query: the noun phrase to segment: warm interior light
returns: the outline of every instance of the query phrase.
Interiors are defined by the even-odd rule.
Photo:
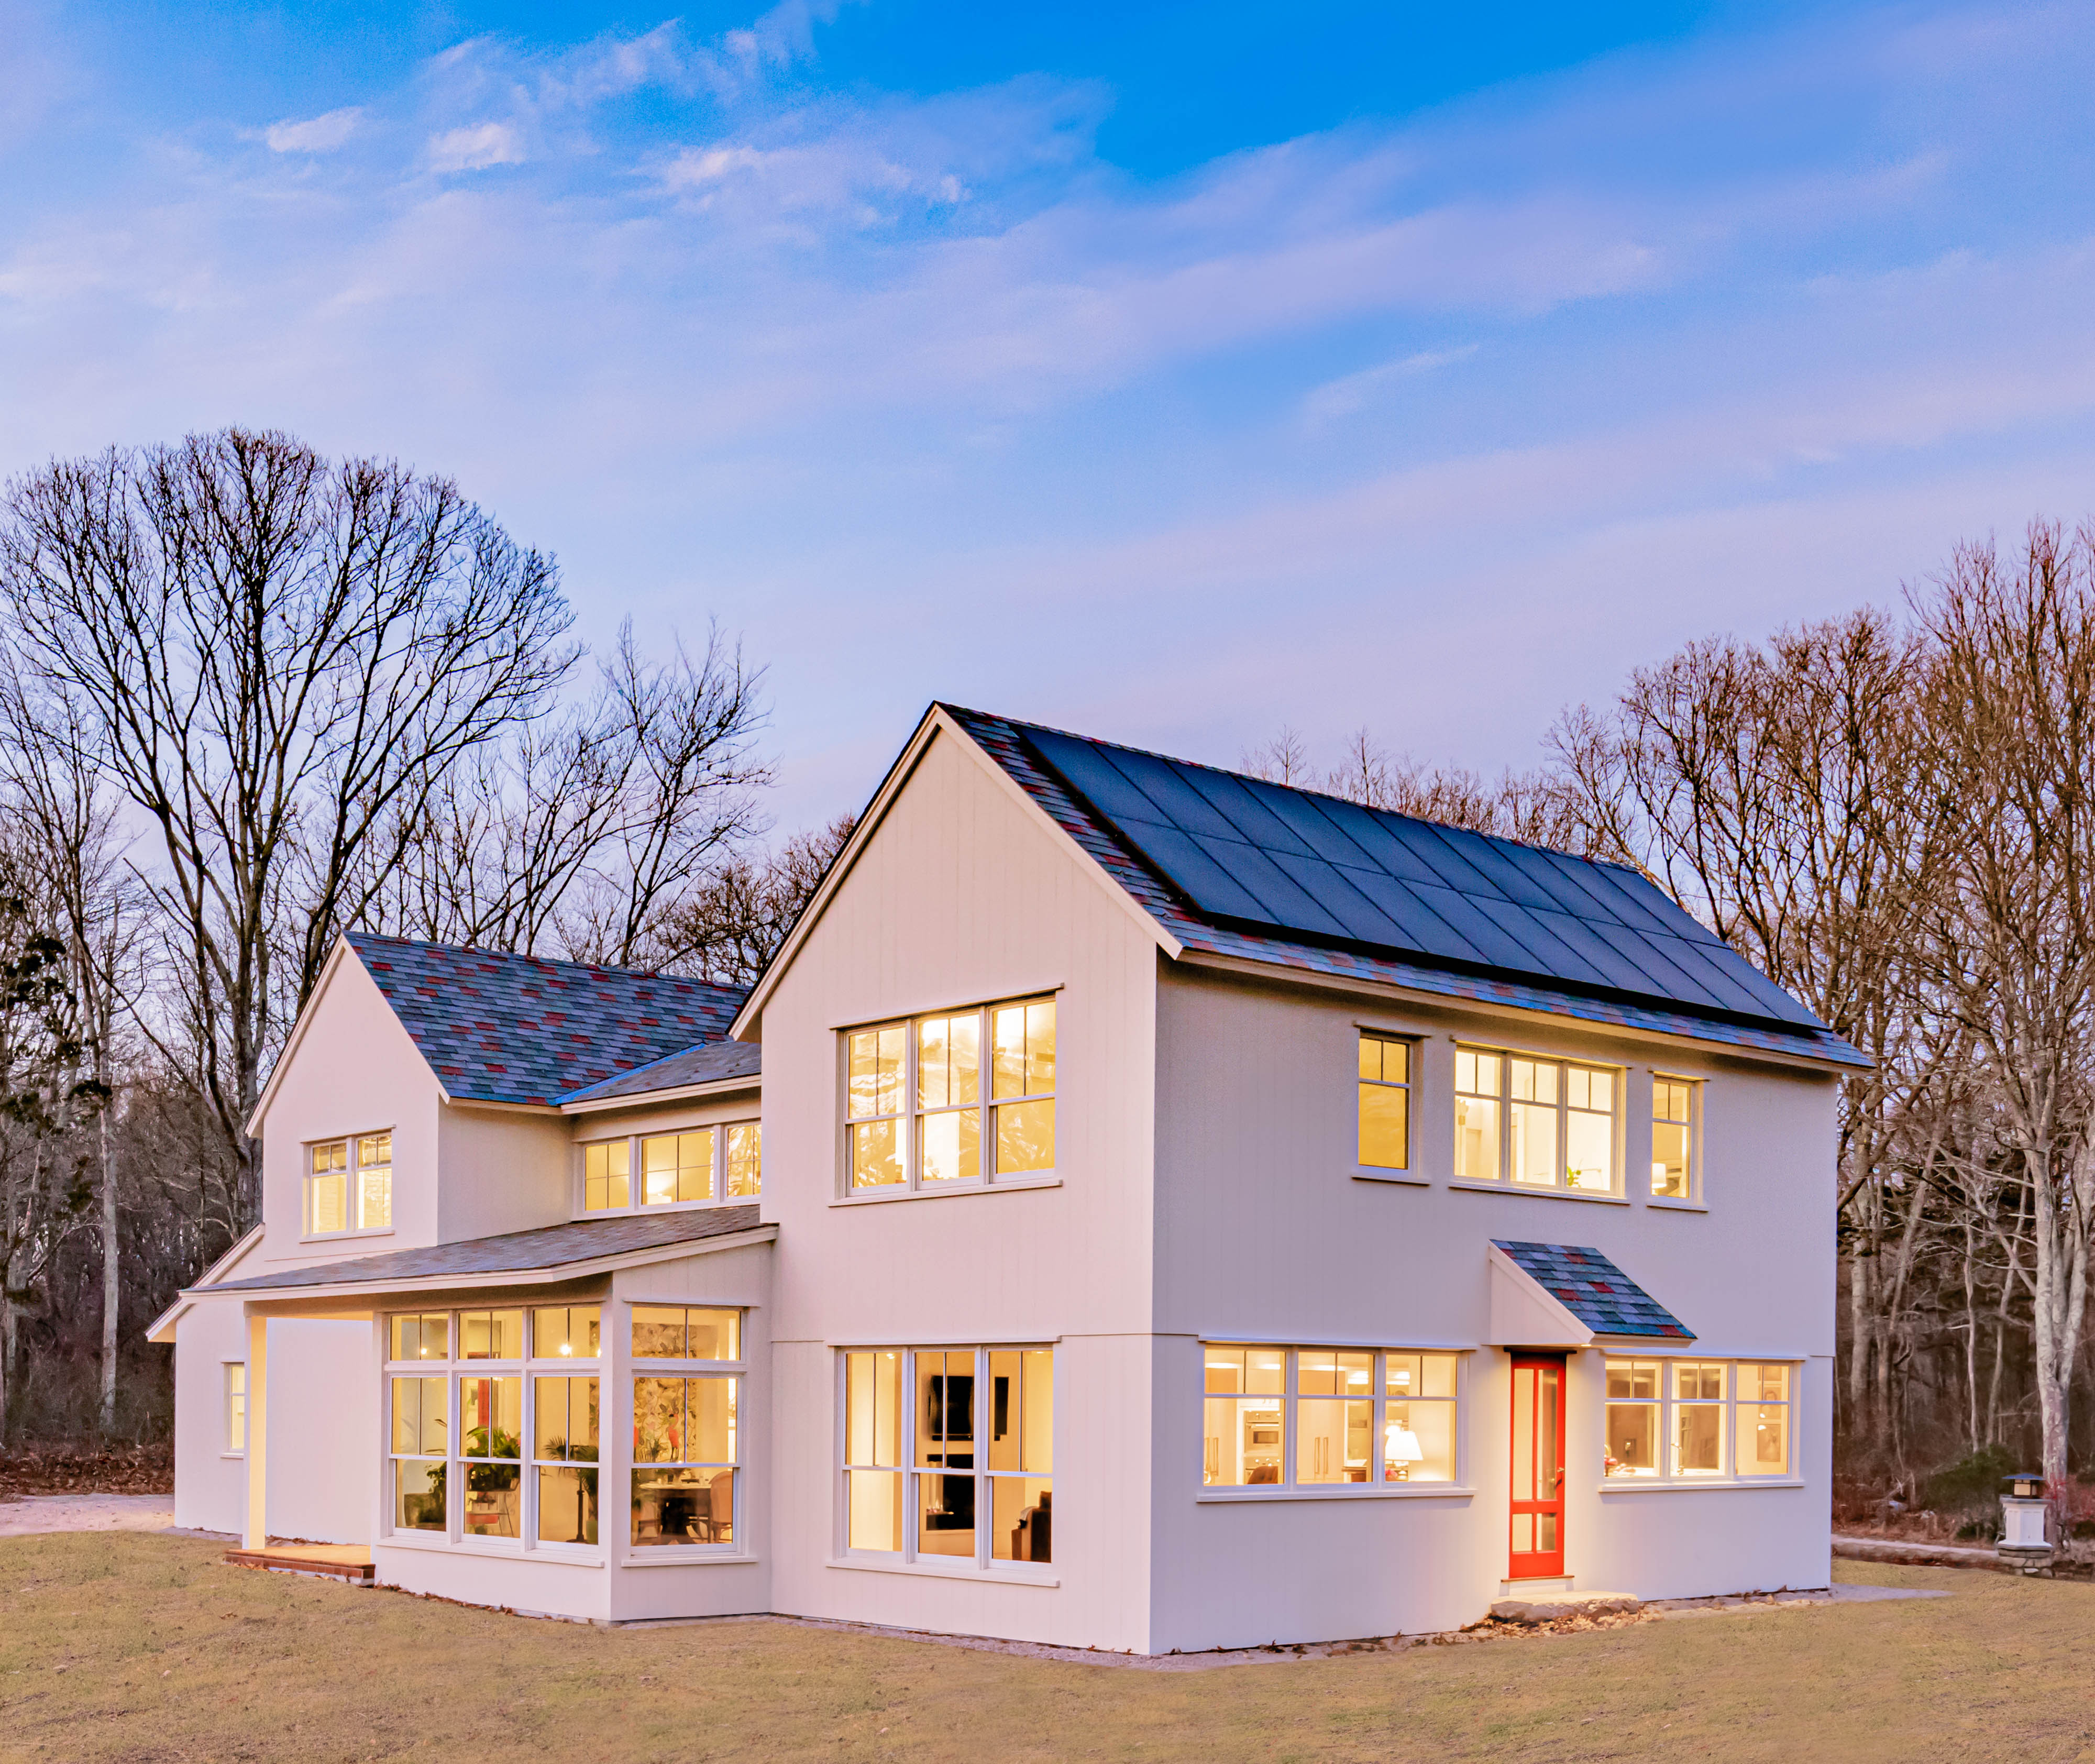
[[[560,1349],[560,1355],[564,1357],[571,1357],[573,1352],[572,1343],[563,1342]]]
[[[1422,1461],[1424,1455],[1421,1444],[1415,1432],[1400,1423],[1392,1422],[1387,1426],[1386,1455],[1390,1461],[1408,1464]]]

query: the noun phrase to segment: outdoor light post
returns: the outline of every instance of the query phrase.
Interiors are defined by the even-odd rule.
[[[2001,1498],[2003,1527],[1997,1553],[2003,1564],[2032,1575],[2049,1568],[2054,1551],[2047,1533],[2047,1505],[2044,1482],[2041,1475],[2020,1474],[2007,1478],[2007,1487]]]

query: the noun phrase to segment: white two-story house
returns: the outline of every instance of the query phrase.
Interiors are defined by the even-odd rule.
[[[176,1349],[178,1522],[366,1549],[378,1581],[475,1603],[604,1621],[767,1611],[1147,1653],[1450,1629],[1520,1585],[1682,1596],[1824,1585],[1828,1579],[1836,1081],[1862,1058],[1634,873],[942,705],[927,713],[785,947],[754,991],[355,935],[338,948],[260,1101],[265,1222],[154,1326]]]

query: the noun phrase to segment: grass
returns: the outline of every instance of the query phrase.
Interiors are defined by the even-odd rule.
[[[218,1547],[187,1539],[102,1534],[0,1540],[0,1759],[165,1761],[561,1760],[564,1764],[693,1764],[703,1760],[926,1761],[1128,1760],[1280,1764],[1424,1760],[2014,1760],[2095,1759],[2095,1695],[2087,1669],[2095,1588],[1954,1571],[1843,1564],[1855,1581],[1953,1588],[1953,1597],[1694,1618],[1572,1635],[1164,1674],[1039,1660],[763,1621],[623,1632],[534,1621],[220,1565]]]

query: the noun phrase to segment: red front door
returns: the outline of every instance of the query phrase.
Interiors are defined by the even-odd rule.
[[[1513,1396],[1509,1579],[1557,1577],[1563,1574],[1564,1361],[1561,1357],[1516,1356],[1513,1360]]]

